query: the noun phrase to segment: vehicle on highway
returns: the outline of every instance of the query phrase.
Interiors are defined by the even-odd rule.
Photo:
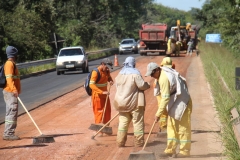
[[[88,60],[88,56],[83,47],[79,46],[74,46],[76,47],[66,47],[61,49],[57,57],[56,63],[56,67],[57,75],[64,74],[66,70],[67,71],[73,71],[82,70],[84,74],[89,72]]]
[[[130,38],[126,38],[128,39],[123,39],[119,44],[119,53],[120,55],[124,53],[125,52],[133,52],[135,54],[139,53],[138,52],[137,44],[135,40],[136,39]]]
[[[146,24],[142,24],[142,29],[139,30],[139,38],[145,45],[145,47],[141,49],[140,50],[140,54],[141,56],[145,56],[149,54],[147,53],[158,53],[159,55],[164,54],[166,54],[167,46],[167,28],[168,28],[167,24],[163,23],[148,23]]]
[[[197,52],[198,37],[198,33],[200,29],[200,25],[194,25],[190,23],[186,23],[186,25],[182,26],[180,20],[177,20],[177,26],[172,26],[170,32],[170,37],[168,38],[171,38],[171,45],[168,45],[168,52],[173,53],[177,52],[176,51],[176,42],[179,41],[183,44],[182,45],[180,49],[181,51],[185,51],[188,49],[188,45],[187,45],[190,40],[194,41],[193,42],[193,49]]]
[[[138,51],[141,47],[141,43],[140,45],[141,40],[139,40],[136,42],[137,44]]]

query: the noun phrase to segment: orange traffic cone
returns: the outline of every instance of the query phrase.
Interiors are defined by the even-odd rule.
[[[119,66],[117,55],[116,53],[115,55],[114,65],[115,67]]]

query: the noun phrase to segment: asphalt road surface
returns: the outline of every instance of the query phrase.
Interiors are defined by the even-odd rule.
[[[76,72],[68,72],[64,75],[57,75],[56,71],[52,72],[41,74],[24,79],[21,80],[22,92],[19,96],[25,106],[28,110],[31,110],[54,99],[74,90],[82,86],[83,86],[85,80],[88,74],[89,73],[82,73],[82,71]],[[6,108],[5,103],[3,97],[2,91],[1,89],[0,96],[0,124],[4,123]],[[131,56],[136,57],[140,56],[139,54],[127,53],[121,55],[117,55],[118,60],[119,64],[119,67],[113,67],[113,71],[119,69],[124,61],[126,57]],[[101,63],[101,59],[97,59],[99,60],[90,61],[89,64],[89,69],[90,71]],[[24,109],[22,108],[20,102],[19,104],[19,115],[25,113]],[[112,60],[112,61],[114,65],[114,60],[115,56],[113,56],[107,57]]]

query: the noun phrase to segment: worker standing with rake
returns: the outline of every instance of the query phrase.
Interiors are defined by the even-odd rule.
[[[92,73],[90,81],[90,87],[92,90],[92,99],[93,111],[95,120],[95,124],[103,123],[104,124],[108,122],[111,118],[111,106],[109,98],[107,95],[111,94],[107,90],[108,81],[111,86],[114,83],[110,74],[110,71],[107,65],[111,66],[113,65],[110,59],[106,58],[105,58],[101,61],[101,65],[96,68],[99,70],[100,74],[100,78],[98,82],[96,84],[96,82],[98,78],[98,74],[96,71],[92,71]],[[106,107],[104,113],[104,109],[105,103],[107,101]],[[104,119],[101,118],[104,116]]]
[[[17,97],[21,92],[21,88],[20,77],[19,72],[16,66],[18,51],[15,47],[11,46],[6,47],[6,52],[8,60],[6,62],[4,66],[4,70],[6,78],[6,84],[4,88],[3,89],[3,94],[6,105],[5,127],[4,131],[3,140],[19,140],[20,138],[16,135],[15,134],[15,130],[17,126],[18,106],[18,101]]]
[[[178,158],[182,158],[190,156],[191,144],[191,121],[192,105],[192,101],[188,91],[188,88],[185,79],[179,75],[179,74],[176,70],[172,69],[172,61],[170,57],[163,58],[160,68],[156,63],[150,62],[147,67],[147,72],[145,76],[150,76],[158,80],[161,90],[161,100],[158,105],[158,109],[155,115],[155,122],[158,122],[160,117],[164,112],[166,108],[168,112],[167,133],[167,146],[164,152],[166,156],[176,157]],[[180,144],[179,149],[179,153],[176,153],[177,145]]]
[[[140,72],[135,67],[135,59],[132,57],[127,57],[123,65],[124,66],[115,79],[117,90],[115,96],[114,102],[114,106],[119,113],[119,123],[117,135],[117,143],[118,147],[124,147],[127,139],[127,134],[129,125],[131,121],[133,122],[134,132],[134,144],[137,148],[143,146],[144,142],[144,119],[145,101],[144,90],[150,88],[149,84],[143,80]]]

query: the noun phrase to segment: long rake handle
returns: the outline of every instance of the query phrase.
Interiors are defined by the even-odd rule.
[[[108,100],[109,95],[107,95],[104,107],[102,118],[101,122],[102,120],[102,124],[103,123],[105,115],[106,107]],[[110,85],[108,89],[108,93],[110,91],[111,85]]]
[[[147,138],[142,149],[143,151],[145,148],[147,143],[153,129],[156,123],[155,120],[151,128]]]
[[[26,108],[19,97],[18,98],[18,99],[24,109],[34,124],[35,126],[38,130],[41,136],[42,135],[43,135],[39,128],[33,119],[32,116],[31,116]]]
[[[95,133],[95,135],[91,137],[93,138],[100,132],[112,121],[120,114],[118,113],[110,120],[101,128],[96,132],[98,133]]]

